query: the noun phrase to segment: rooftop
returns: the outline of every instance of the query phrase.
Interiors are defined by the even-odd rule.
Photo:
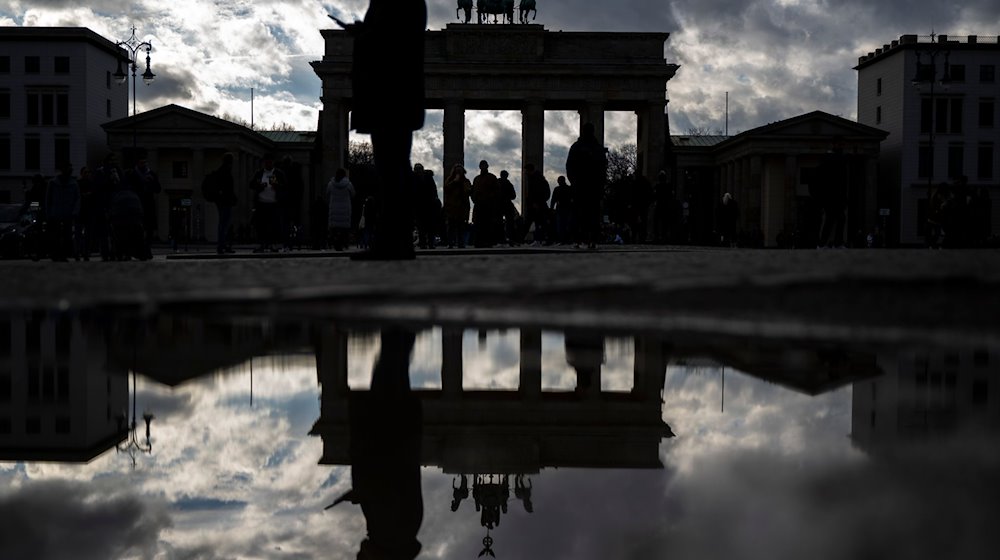
[[[980,35],[952,36],[944,34],[933,34],[927,35],[903,35],[898,39],[892,41],[873,51],[859,57],[857,69],[873,62],[883,57],[906,49],[925,48],[931,45],[947,45],[952,48],[967,50],[982,48],[1000,49],[1000,35]]]

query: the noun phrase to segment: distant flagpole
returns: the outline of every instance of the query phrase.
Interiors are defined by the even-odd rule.
[[[251,91],[251,119],[250,123],[251,125],[250,127],[252,131],[254,128],[254,89],[252,86]]]
[[[729,93],[727,90],[725,97],[725,135],[728,136],[729,134],[728,130],[729,120]]]

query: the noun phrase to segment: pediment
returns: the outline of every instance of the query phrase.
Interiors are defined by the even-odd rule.
[[[104,124],[104,128],[109,131],[130,129],[134,127],[141,127],[144,131],[157,130],[166,132],[175,131],[182,131],[188,133],[233,131],[250,133],[251,131],[245,127],[225,120],[176,105],[172,104]]]
[[[812,137],[849,137],[868,136],[877,138],[884,137],[887,133],[878,129],[819,111],[809,113],[774,123],[749,131],[755,138]]]

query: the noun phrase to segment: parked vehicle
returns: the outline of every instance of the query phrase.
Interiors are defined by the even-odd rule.
[[[41,259],[45,254],[44,231],[44,225],[41,219],[39,206],[37,202],[27,207],[17,204],[0,205],[0,257],[7,259],[28,258],[35,260]]]

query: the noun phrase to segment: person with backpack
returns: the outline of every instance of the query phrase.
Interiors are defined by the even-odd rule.
[[[228,241],[228,234],[232,219],[232,211],[237,202],[232,171],[234,157],[232,153],[226,152],[222,158],[222,163],[219,168],[206,175],[202,184],[202,193],[206,201],[210,202],[215,204],[218,214],[217,241],[217,254],[235,253]]]

